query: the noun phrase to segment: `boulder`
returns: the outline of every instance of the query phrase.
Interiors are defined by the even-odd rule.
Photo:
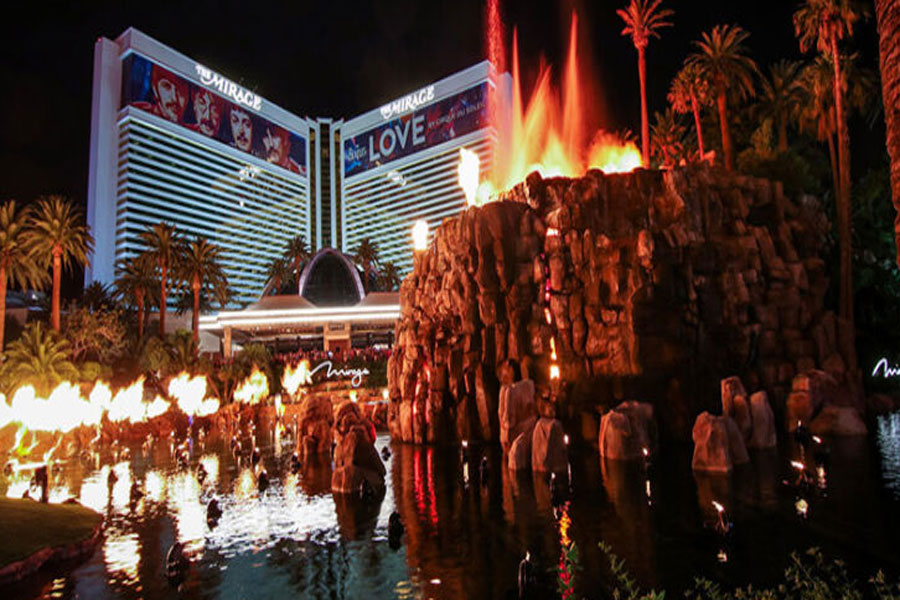
[[[734,420],[742,436],[745,441],[749,440],[752,428],[752,421],[749,407],[746,395],[741,394],[731,395],[722,395],[722,409],[723,415],[730,417]]]
[[[384,478],[386,471],[380,457],[375,449],[368,430],[366,426],[362,424],[351,425],[334,450],[334,472],[332,478],[332,491],[343,493],[357,493],[363,478],[369,481],[375,491],[384,490]]]
[[[748,395],[740,378],[736,376],[730,376],[720,381],[721,399],[724,407],[726,401],[730,403],[733,398],[738,395],[746,398]]]
[[[507,452],[512,442],[523,430],[529,420],[533,421],[537,414],[534,398],[534,383],[529,378],[514,383],[502,386],[500,390],[498,415],[500,428],[500,439],[503,450]]]
[[[566,472],[568,463],[567,448],[564,439],[564,434],[561,422],[555,419],[542,418],[537,421],[534,427],[531,446],[531,462],[533,471],[546,472]]]
[[[697,418],[692,433],[694,444],[694,450],[692,462],[692,469],[701,471],[728,472],[736,466],[749,462],[749,457],[742,437],[735,423],[730,417],[713,415],[707,412],[703,412]]]
[[[523,430],[512,442],[507,458],[507,466],[511,471],[531,470],[532,439],[536,420],[530,419],[531,425]]]
[[[767,395],[765,391],[760,391],[751,395],[749,410],[752,423],[750,439],[747,444],[748,448],[765,449],[775,447],[777,443],[774,414],[768,401]]]
[[[855,408],[847,406],[826,405],[812,421],[809,426],[810,432],[817,435],[848,436],[867,435],[867,427]]]
[[[324,454],[330,454],[332,447],[332,426],[334,419],[332,403],[327,397],[315,396],[307,396],[302,402],[299,413],[297,439],[297,452],[305,458],[311,455]]]
[[[628,401],[621,404],[602,416],[599,437],[599,452],[605,458],[619,460],[638,460],[643,458],[645,450],[649,454],[655,447],[655,423],[653,419],[653,408],[651,404]]]

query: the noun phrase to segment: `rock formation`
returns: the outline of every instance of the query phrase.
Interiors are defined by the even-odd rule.
[[[653,407],[649,403],[624,402],[602,416],[599,437],[599,448],[601,456],[605,458],[619,460],[639,460],[645,458],[645,452],[649,455],[656,445],[656,427],[653,415]]]
[[[531,445],[531,466],[533,471],[552,473],[566,472],[568,464],[567,448],[564,439],[562,424],[558,420],[541,417],[534,426]]]
[[[843,386],[854,382],[846,373],[852,338],[846,325],[823,307],[828,278],[818,250],[828,226],[814,198],[786,198],[780,184],[699,166],[663,171],[639,170],[632,173],[607,175],[592,170],[583,177],[543,179],[535,173],[491,204],[462,211],[459,216],[445,219],[428,249],[415,255],[414,269],[401,285],[401,314],[389,367],[389,427],[393,438],[417,442],[449,442],[455,439],[499,439],[497,366],[510,357],[527,367],[539,400],[553,402],[562,420],[576,422],[582,414],[594,419],[600,407],[608,408],[631,396],[652,401],[668,434],[685,436],[695,415],[718,404],[717,379],[735,373],[753,390],[765,390],[781,423],[794,374],[818,367],[828,372]],[[550,379],[550,365],[559,367],[559,378]]]
[[[344,493],[359,493],[364,480],[379,495],[385,491],[384,480],[386,470],[378,453],[374,446],[374,429],[370,423],[361,417],[358,408],[354,402],[346,401],[338,409],[335,421],[335,430],[334,471],[332,477],[332,491]]]
[[[297,453],[305,460],[315,455],[329,455],[332,447],[332,427],[334,420],[332,401],[326,397],[309,396],[304,399],[301,405],[298,422],[297,443]]]
[[[699,471],[728,472],[736,466],[748,463],[749,459],[745,444],[736,424],[730,417],[713,415],[707,412],[703,412],[697,417],[692,434],[694,445],[692,468]]]

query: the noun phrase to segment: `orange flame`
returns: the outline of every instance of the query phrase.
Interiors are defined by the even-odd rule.
[[[234,392],[234,400],[241,403],[253,405],[268,396],[269,390],[267,377],[254,365],[251,373]]]
[[[286,365],[282,378],[282,386],[289,395],[293,396],[301,386],[312,385],[312,379],[308,360],[304,359],[295,367],[291,365]]]
[[[187,372],[181,372],[168,383],[168,394],[175,399],[180,410],[189,416],[205,416],[215,413],[219,408],[219,400],[215,398],[205,398],[207,389],[207,381],[205,376],[199,375],[192,377]]]
[[[588,144],[588,119],[590,115],[585,107],[592,104],[583,97],[588,81],[583,79],[577,58],[577,16],[573,13],[570,27],[569,44],[563,77],[561,94],[555,89],[548,66],[542,67],[527,105],[522,100],[517,33],[513,32],[511,127],[507,139],[496,145],[490,182],[492,190],[505,190],[524,180],[529,173],[536,170],[544,177],[557,176],[580,177],[590,168],[598,168],[607,173],[630,171],[642,165],[640,152],[634,143],[621,141],[616,136],[599,130]],[[493,117],[500,118],[503,111],[499,110]]]

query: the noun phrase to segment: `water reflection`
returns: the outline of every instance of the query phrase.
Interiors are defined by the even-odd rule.
[[[331,495],[331,464],[327,459],[311,460],[292,471],[293,442],[290,430],[274,433],[262,423],[255,432],[262,451],[258,466],[246,458],[254,442],[249,426],[193,440],[168,439],[131,448],[130,453],[108,448],[52,469],[50,497],[58,501],[72,496],[107,516],[106,538],[91,560],[64,577],[47,576],[13,592],[12,597],[156,598],[177,595],[164,576],[166,551],[176,541],[183,542],[193,563],[180,595],[189,598],[244,597],[358,597],[441,598],[515,598],[518,563],[528,550],[536,569],[538,597],[557,597],[557,572],[566,565],[564,548],[569,540],[577,546],[580,568],[569,582],[574,597],[600,598],[608,585],[608,563],[597,543],[606,540],[642,585],[679,594],[698,572],[738,585],[772,582],[781,575],[790,552],[818,545],[835,555],[900,570],[900,559],[895,543],[900,527],[900,445],[900,417],[891,414],[878,422],[877,449],[873,454],[865,439],[825,441],[832,452],[829,461],[815,467],[815,488],[801,497],[807,505],[805,519],[797,514],[798,491],[783,481],[791,476],[790,460],[800,458],[799,449],[789,444],[775,452],[752,454],[750,464],[725,477],[694,474],[690,468],[690,446],[669,446],[649,465],[601,460],[594,451],[572,452],[572,489],[564,510],[554,506],[554,495],[546,476],[508,472],[498,448],[470,447],[466,464],[456,450],[392,444],[385,495],[368,504],[352,496]],[[735,527],[726,540],[708,526],[715,516],[714,500],[722,504]],[[395,550],[388,544],[387,523],[395,509],[405,524],[404,544]],[[22,496],[31,475],[27,470],[13,475],[8,495]],[[224,513],[213,528],[206,523],[206,505],[215,497]],[[257,482],[262,468],[268,472],[272,484],[262,493]],[[232,434],[242,439],[242,458],[233,456]],[[129,502],[133,483],[145,494],[138,503]],[[469,484],[465,485],[464,465],[471,465]],[[375,444],[379,450],[389,441],[382,435]],[[488,467],[483,478],[479,466],[484,456]]]

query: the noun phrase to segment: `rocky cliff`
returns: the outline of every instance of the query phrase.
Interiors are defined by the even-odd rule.
[[[389,366],[390,428],[394,438],[422,443],[470,439],[499,439],[497,366],[512,357],[535,382],[542,414],[557,414],[594,443],[601,410],[632,398],[655,403],[664,433],[685,437],[697,413],[718,404],[720,378],[738,374],[752,391],[766,389],[781,420],[794,374],[819,367],[846,385],[852,334],[823,304],[829,281],[821,255],[828,224],[813,197],[787,198],[780,184],[702,167],[610,175],[593,170],[580,179],[542,179],[536,172],[495,202],[467,210],[441,224],[429,249],[415,256],[415,267],[400,287],[402,313]],[[559,366],[559,377],[550,378],[552,365]]]

